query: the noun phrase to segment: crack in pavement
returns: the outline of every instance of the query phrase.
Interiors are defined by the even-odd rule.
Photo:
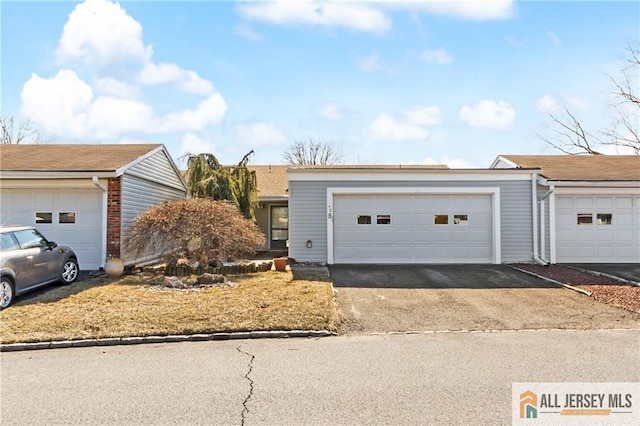
[[[253,369],[253,363],[256,356],[241,349],[241,346],[237,346],[237,351],[250,357],[248,364],[248,372],[243,377],[249,381],[249,392],[242,404],[243,405],[243,409],[241,413],[241,426],[244,426],[246,419],[246,415],[250,412],[247,405],[253,394],[254,388],[254,382],[250,375]]]

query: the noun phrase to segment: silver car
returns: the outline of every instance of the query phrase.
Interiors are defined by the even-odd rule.
[[[78,277],[79,269],[76,253],[67,246],[58,246],[54,241],[49,241],[37,230],[31,226],[20,226],[0,225],[0,272],[1,276],[0,291],[0,310],[10,306],[13,301],[14,297],[43,286],[56,282],[66,285],[73,283]]]

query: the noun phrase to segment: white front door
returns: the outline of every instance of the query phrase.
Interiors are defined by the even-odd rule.
[[[77,253],[80,269],[96,269],[100,267],[102,262],[102,191],[96,189],[57,188],[23,188],[19,189],[2,189],[0,200],[2,207],[0,215],[0,223],[11,224],[33,225],[44,234],[47,239],[62,245],[67,245]]]
[[[628,195],[606,196],[574,195],[557,195],[556,200],[556,263],[640,263],[640,196]]]
[[[492,203],[490,195],[335,195],[334,200],[334,263],[493,263],[492,234]]]

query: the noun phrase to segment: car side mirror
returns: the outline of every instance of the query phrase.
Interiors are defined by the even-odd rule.
[[[48,249],[51,250],[52,250],[57,247],[57,243],[53,241],[48,241],[47,244]]]

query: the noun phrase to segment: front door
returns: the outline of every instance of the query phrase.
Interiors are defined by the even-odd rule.
[[[288,234],[288,206],[271,206],[270,215],[270,250],[285,250],[287,246]]]

